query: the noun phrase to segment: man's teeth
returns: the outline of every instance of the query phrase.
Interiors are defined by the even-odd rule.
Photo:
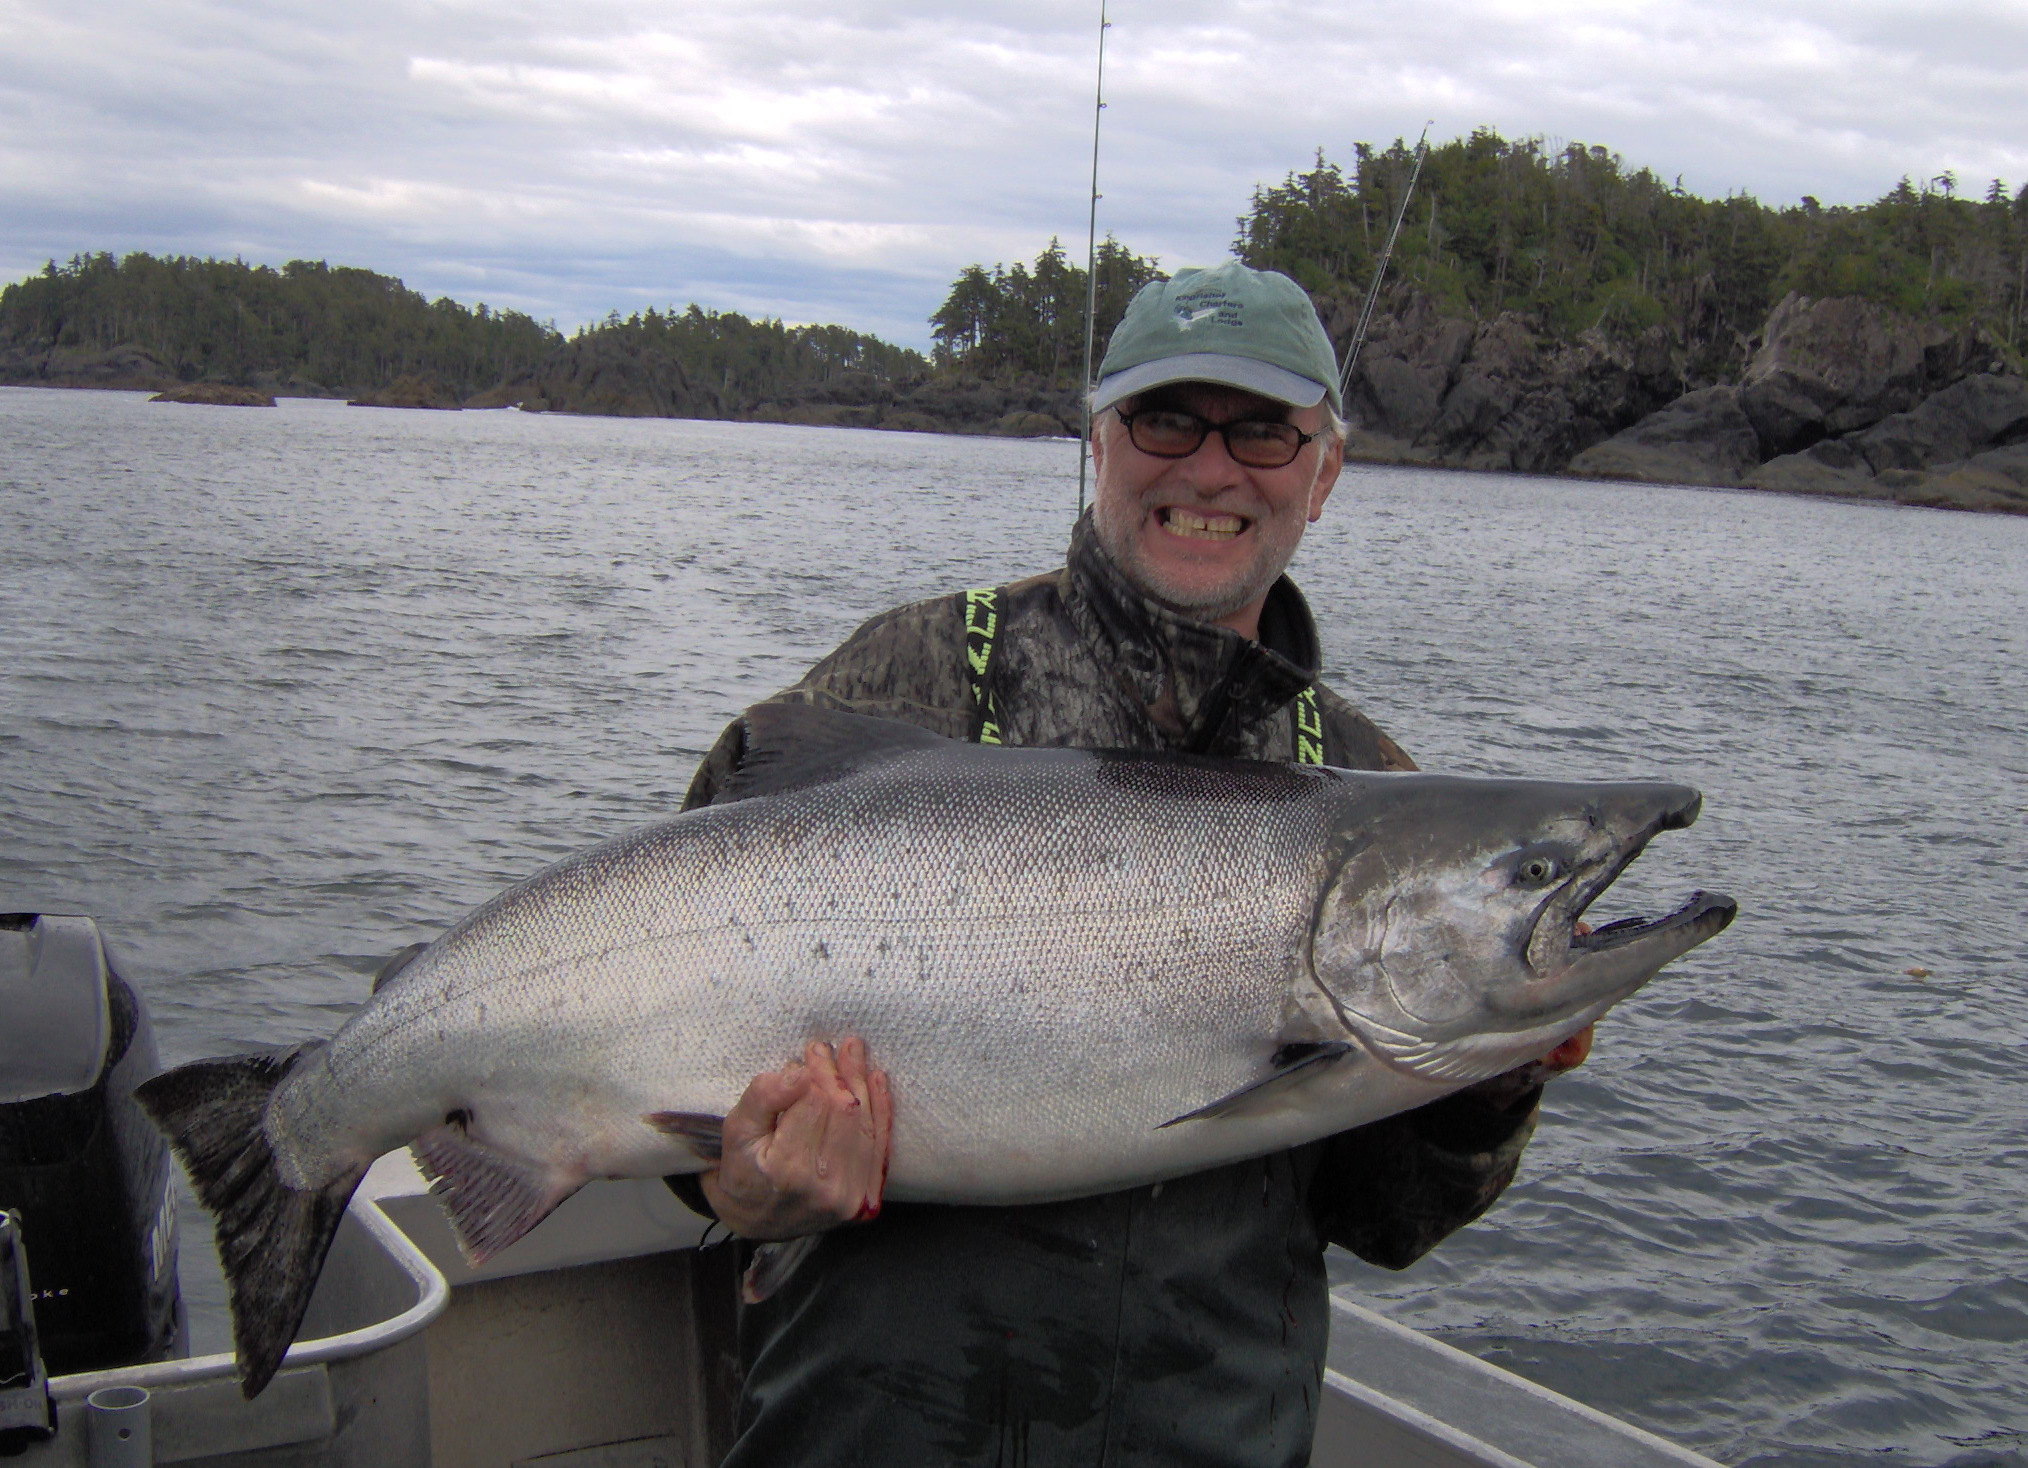
[[[1223,514],[1200,515],[1180,508],[1172,507],[1165,512],[1164,523],[1168,531],[1189,537],[1218,540],[1234,538],[1244,529],[1246,523],[1241,517]]]

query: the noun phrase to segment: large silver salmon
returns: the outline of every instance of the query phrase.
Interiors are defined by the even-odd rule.
[[[346,1201],[372,1160],[412,1143],[475,1259],[505,1249],[590,1178],[695,1172],[717,1160],[715,1126],[752,1077],[798,1056],[807,1040],[861,1035],[893,1081],[891,1199],[977,1204],[1040,1201],[1121,1189],[1288,1147],[1422,1104],[1541,1056],[1731,920],[1733,902],[1701,892],[1674,914],[1573,936],[1575,920],[1656,833],[1694,821],[1700,796],[1682,785],[1553,783],[1353,772],[1258,763],[960,745],[910,727],[799,706],[763,705],[747,715],[747,756],[726,800],[592,847],[500,894],[419,953],[326,1042],[275,1055],[196,1062],[140,1089],[216,1216],[246,1393],[262,1388],[292,1339]]]

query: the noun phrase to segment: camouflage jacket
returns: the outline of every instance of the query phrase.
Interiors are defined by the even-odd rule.
[[[1487,1208],[1512,1177],[1535,1117],[1535,1089],[1504,1106],[1465,1094],[1301,1148],[1154,1186],[1060,1204],[995,1209],[890,1205],[874,1224],[833,1231],[775,1297],[741,1315],[744,1385],[730,1465],[1222,1465],[1283,1468],[1308,1462],[1329,1322],[1323,1244],[1335,1241],[1371,1262],[1402,1269]],[[1270,593],[1258,641],[1177,615],[1137,592],[1099,547],[1086,519],[1074,530],[1068,566],[980,597],[955,594],[876,616],[780,697],[901,719],[959,739],[986,731],[1013,745],[1136,748],[1282,760],[1297,757],[1298,694],[1313,683],[1319,661],[1316,629],[1299,591],[1284,577]],[[1322,762],[1349,768],[1413,769],[1402,750],[1350,704],[1319,686]],[[709,803],[739,762],[742,732],[735,723],[699,767],[685,804]],[[677,1190],[702,1212],[702,1191],[684,1178]],[[991,617],[991,658],[977,655]]]

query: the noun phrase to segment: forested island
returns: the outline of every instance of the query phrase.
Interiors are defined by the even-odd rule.
[[[1746,195],[1701,199],[1600,147],[1549,148],[1482,130],[1430,149],[1350,390],[1351,452],[1365,459],[1834,493],[2028,512],[2028,388],[2021,358],[2028,279],[2028,188],[1903,179],[1869,205],[1769,207]],[[932,317],[928,356],[839,326],[796,326],[693,306],[609,316],[568,336],[523,314],[427,298],[371,271],[298,260],[278,269],[232,261],[84,254],[0,291],[0,382],[192,389],[203,384],[398,405],[718,418],[1001,434],[1075,433],[1083,358],[1086,271],[1053,239],[1032,262],[967,267]],[[1324,157],[1255,192],[1237,221],[1233,252],[1252,265],[1285,270],[1311,291],[1343,352],[1414,164],[1413,151],[1398,140],[1385,150],[1359,145],[1343,164]],[[1098,255],[1099,342],[1160,264],[1108,238]]]

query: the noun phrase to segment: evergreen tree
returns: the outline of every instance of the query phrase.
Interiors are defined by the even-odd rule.
[[[694,303],[681,310],[639,312],[624,319],[613,311],[601,325],[578,332],[577,341],[676,362],[690,381],[715,390],[732,411],[789,395],[798,387],[833,381],[847,373],[860,373],[885,382],[920,376],[927,365],[920,354],[838,326],[791,326],[775,318],[751,319],[740,313],[711,311]]]
[[[1052,238],[1033,264],[995,265],[990,273],[978,263],[965,268],[931,321],[934,342],[933,359],[938,366],[965,376],[995,379],[1034,374],[1056,385],[1073,385],[1083,370],[1085,319],[1090,274],[1070,261],[1058,238]],[[1095,318],[1100,349],[1136,291],[1161,276],[1155,260],[1134,255],[1109,235],[1096,250],[1097,296]]]
[[[190,257],[157,258],[138,252],[119,258],[106,253],[76,256],[64,266],[51,261],[39,275],[0,290],[0,346],[18,352],[105,352],[117,347],[139,348],[184,380],[295,382],[339,392],[383,387],[402,375],[423,377],[460,391],[478,390],[524,370],[561,342],[557,331],[520,313],[425,298],[393,278],[360,269],[296,260],[281,268]]]
[[[2028,251],[2028,208],[1996,179],[1981,202],[1958,196],[1955,174],[1942,173],[1920,190],[1906,177],[1871,205],[1824,207],[1812,196],[1778,209],[1741,194],[1706,201],[1601,147],[1572,144],[1552,154],[1538,137],[1511,141],[1483,128],[1431,148],[1390,268],[1454,315],[1484,318],[1509,310],[1526,313],[1555,339],[1593,330],[1628,336],[1662,324],[1696,357],[1727,358],[1787,291],[1859,297],[1955,325],[1974,321],[2018,351]],[[1318,153],[1310,167],[1257,190],[1237,224],[1234,253],[1253,266],[1284,270],[1320,297],[1355,298],[1366,290],[1414,164],[1414,151],[1399,138],[1385,151],[1357,143],[1348,169]]]

